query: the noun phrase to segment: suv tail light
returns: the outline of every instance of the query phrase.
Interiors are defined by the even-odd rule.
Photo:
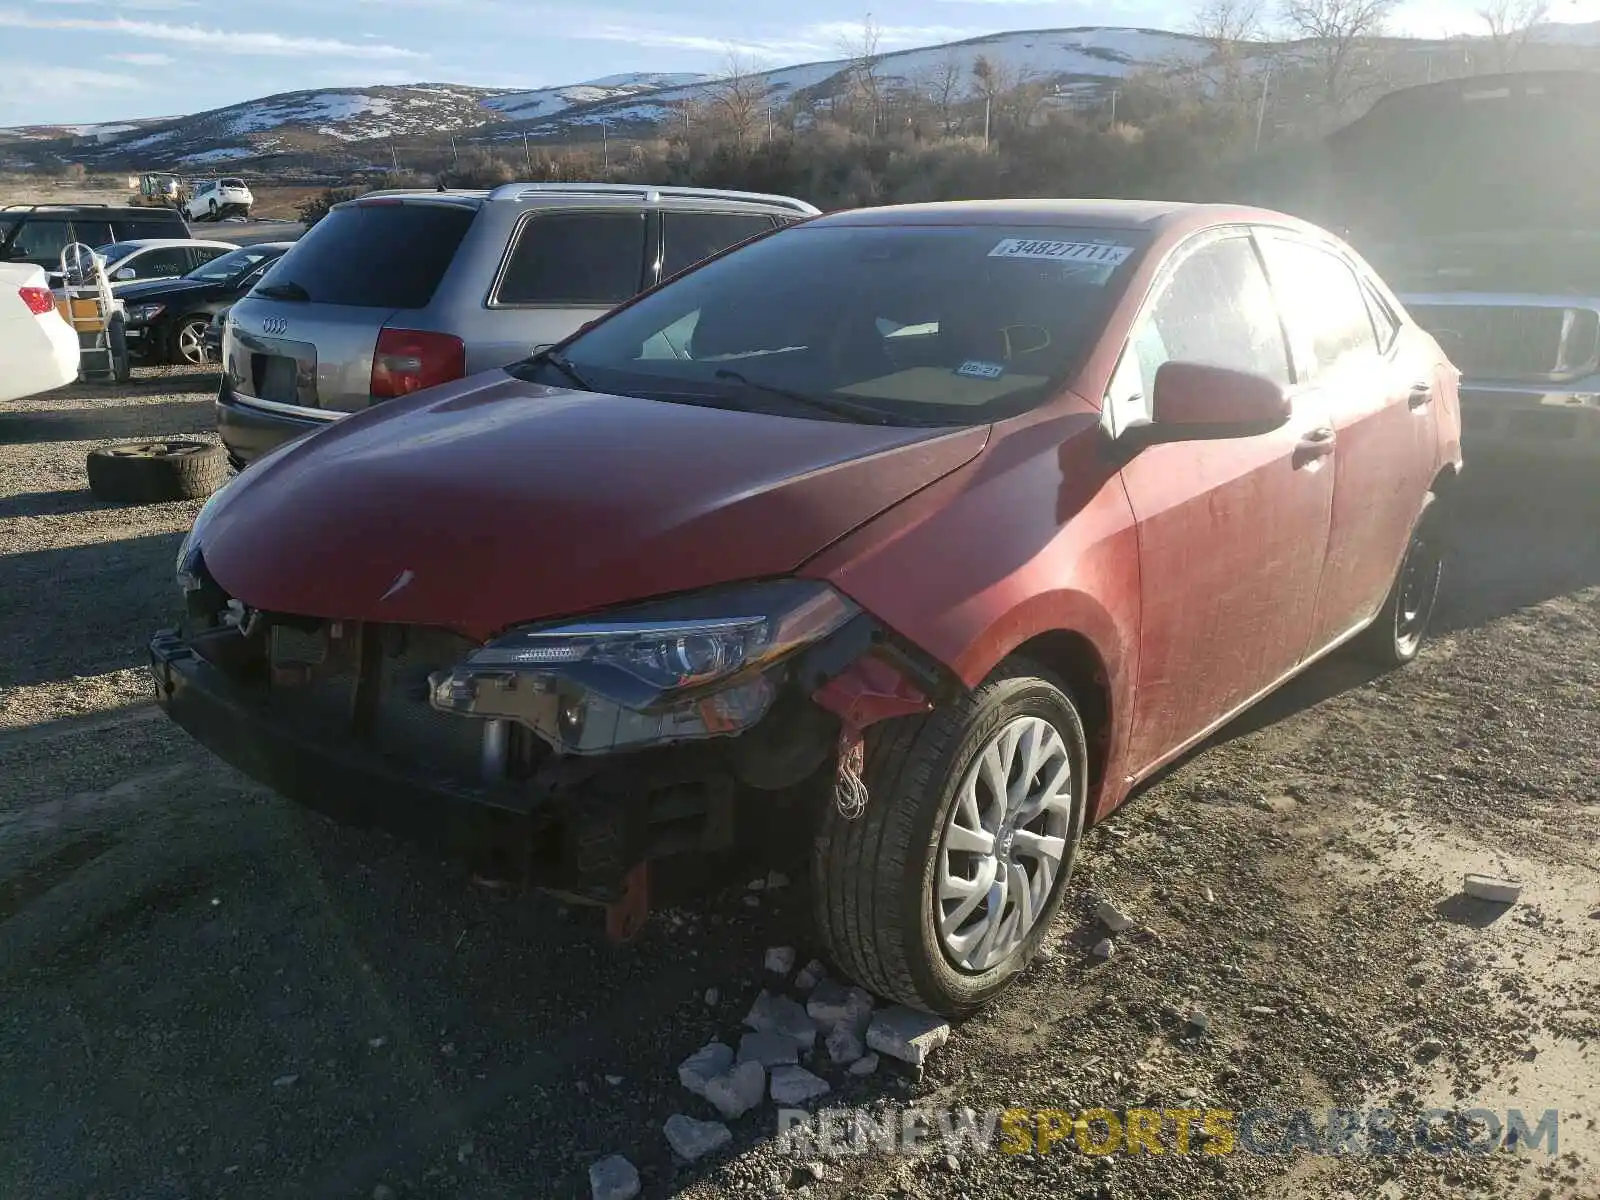
[[[397,397],[463,377],[465,373],[465,348],[462,340],[454,336],[435,332],[403,329],[384,329],[379,333],[370,379],[370,395],[376,399]]]
[[[44,287],[24,286],[19,289],[19,295],[23,303],[33,314],[42,316],[56,308],[55,298],[50,289]]]

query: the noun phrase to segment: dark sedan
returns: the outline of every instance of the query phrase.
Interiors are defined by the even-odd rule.
[[[256,285],[293,242],[269,242],[247,246],[224,255],[177,278],[127,286],[118,292],[126,307],[127,337],[131,354],[145,362],[199,365],[209,360],[205,336],[214,314],[226,309]]]

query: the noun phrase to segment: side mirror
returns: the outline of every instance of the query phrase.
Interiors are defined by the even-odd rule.
[[[1192,362],[1168,361],[1158,368],[1153,390],[1152,424],[1142,429],[1151,440],[1189,440],[1253,436],[1282,426],[1291,416],[1291,404],[1280,384],[1257,374]]]
[[[128,280],[136,278],[137,272],[132,268],[124,268],[116,272],[115,278],[119,280]]]

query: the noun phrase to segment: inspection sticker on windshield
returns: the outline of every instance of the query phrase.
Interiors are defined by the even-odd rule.
[[[1128,259],[1133,252],[1133,247],[1112,243],[1095,243],[1011,238],[1000,241],[989,253],[988,257],[1014,258],[1082,263],[1115,267]]]
[[[1003,364],[976,360],[966,360],[954,372],[959,376],[977,379],[998,379],[1004,374],[1005,368]]]

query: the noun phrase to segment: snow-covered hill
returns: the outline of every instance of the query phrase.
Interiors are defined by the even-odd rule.
[[[610,76],[573,85],[492,96],[483,101],[484,107],[501,114],[508,120],[525,121],[553,116],[572,108],[615,100],[657,90],[702,84],[710,80],[711,76],[689,73],[636,73]]]

